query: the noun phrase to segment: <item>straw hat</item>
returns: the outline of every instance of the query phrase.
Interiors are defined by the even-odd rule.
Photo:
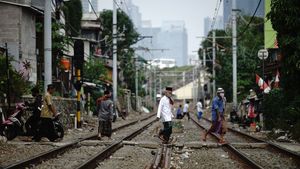
[[[251,99],[257,99],[257,97],[256,92],[251,89],[250,91],[250,95],[248,97],[249,101]]]
[[[224,92],[223,88],[218,88],[217,91],[217,93],[224,93]]]

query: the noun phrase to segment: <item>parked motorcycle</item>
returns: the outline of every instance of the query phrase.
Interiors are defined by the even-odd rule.
[[[56,138],[55,137],[51,138],[47,138],[51,141],[54,141],[59,138],[61,138],[61,140],[64,136],[64,132],[63,125],[60,121],[59,119],[60,115],[60,113],[56,115],[53,119],[54,130],[55,132]]]
[[[23,128],[24,122],[22,115],[24,112],[26,108],[24,103],[17,103],[16,106],[16,108],[12,114],[7,117],[7,119],[5,119],[3,112],[1,113],[2,119],[2,121],[0,127],[0,135],[4,136],[8,139],[6,140],[11,140],[15,138],[17,135],[21,135],[24,134]]]
[[[52,141],[52,142],[59,138],[63,138],[64,136],[64,131],[63,126],[59,119],[60,115],[61,114],[57,114],[54,118],[51,119],[45,118],[41,118],[41,122],[40,123],[37,131],[37,135],[34,138],[34,140],[38,142],[40,141],[42,137],[44,137],[48,138],[48,140]],[[50,126],[48,125],[53,125],[53,130],[49,128]],[[49,121],[50,120],[50,123]]]
[[[32,115],[27,119],[25,124],[26,134],[28,136],[34,136],[36,133],[37,127],[38,129],[38,124],[40,120],[41,106],[35,105],[31,105],[25,102],[26,103],[24,104],[29,106],[29,110],[33,111],[32,112]]]

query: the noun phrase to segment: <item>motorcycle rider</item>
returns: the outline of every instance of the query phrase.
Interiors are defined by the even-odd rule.
[[[25,124],[26,130],[26,135],[30,136],[34,136],[36,135],[36,131],[38,126],[38,122],[40,121],[41,108],[42,104],[42,96],[39,91],[38,87],[36,86],[31,89],[31,93],[34,98],[34,102],[30,103],[29,102],[25,102],[25,105],[29,107],[29,110],[32,110],[32,116],[29,117]]]
[[[55,132],[54,125],[52,119],[54,117],[58,114],[57,113],[52,100],[52,95],[55,89],[54,85],[53,84],[49,84],[47,87],[47,91],[44,97],[43,106],[41,112],[41,120],[39,128],[38,128],[36,136],[34,138],[35,141],[40,141],[42,137],[47,137],[50,141],[54,141],[57,137]]]

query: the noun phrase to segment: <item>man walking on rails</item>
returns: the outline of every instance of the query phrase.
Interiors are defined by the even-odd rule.
[[[172,137],[170,140],[170,136],[172,133],[172,118],[173,116],[172,111],[172,107],[174,103],[173,99],[171,98],[172,92],[172,88],[170,87],[166,87],[165,94],[161,99],[159,103],[157,114],[157,118],[160,118],[163,124],[164,128],[161,130],[160,131],[158,136],[163,142],[163,144],[166,144],[172,141]]]
[[[217,92],[217,96],[213,99],[212,106],[212,124],[209,130],[207,131],[206,132],[203,138],[203,141],[206,141],[206,136],[207,138],[208,133],[212,132],[216,132],[221,135],[219,136],[221,137],[219,141],[221,144],[225,143],[224,138],[224,136],[226,132],[226,122],[224,118],[224,104],[223,99],[224,95],[224,91],[222,88],[218,88]]]
[[[98,100],[97,101],[98,103],[97,108],[99,124],[98,131],[98,139],[101,140],[103,136],[107,136],[110,139],[112,133],[112,129],[113,111],[113,103],[110,99],[111,95],[111,92],[107,90],[104,92],[104,96]]]

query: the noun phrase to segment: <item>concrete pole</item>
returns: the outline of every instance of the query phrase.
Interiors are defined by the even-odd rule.
[[[153,96],[154,104],[154,108],[156,105],[156,101],[157,89],[156,76],[156,68],[154,65],[154,98]]]
[[[182,76],[183,79],[183,88],[185,85],[185,72],[184,70],[182,75],[183,77]],[[186,101],[184,98],[184,105]]]
[[[159,80],[160,88],[159,86],[160,90],[160,94],[162,97],[162,81],[161,76],[159,76]]]
[[[236,13],[236,0],[233,0],[232,3],[232,46],[233,64],[233,108],[236,109],[237,107],[237,36]]]
[[[52,83],[52,47],[51,32],[51,1],[47,0],[45,0],[44,20],[44,75],[44,91],[47,91],[47,85]]]
[[[212,64],[213,62],[212,66],[213,80],[213,85],[212,83],[213,87],[213,98],[215,97],[216,91],[216,86],[215,79],[216,77],[215,68],[216,52],[215,48],[216,46],[216,39],[215,30],[213,30],[213,60]]]
[[[203,65],[206,66],[206,51],[204,47],[203,50]]]
[[[8,48],[7,43],[5,43],[5,48],[6,62],[6,66],[7,72],[6,70],[7,80],[7,84],[6,82],[7,87],[6,98],[8,105],[8,113],[10,110],[11,105],[10,94],[10,73],[9,66],[10,62],[9,64]],[[6,111],[4,114],[5,120],[8,116],[7,112]]]
[[[117,11],[115,2],[113,0],[113,31],[112,35],[113,39],[113,101],[116,106],[117,100]]]
[[[149,71],[150,71],[149,74],[149,89],[148,87],[149,90],[149,95],[151,100],[152,98],[152,70],[151,72],[152,66]],[[154,105],[153,103],[153,107],[154,109]]]
[[[193,101],[194,103],[196,98],[196,94],[195,81],[195,65],[193,68],[193,81],[192,85],[193,83],[192,88],[192,93]]]
[[[138,76],[137,61],[137,56],[135,59],[135,96],[136,100],[135,98],[136,104],[136,111],[138,111],[138,106],[139,108],[138,101]]]

